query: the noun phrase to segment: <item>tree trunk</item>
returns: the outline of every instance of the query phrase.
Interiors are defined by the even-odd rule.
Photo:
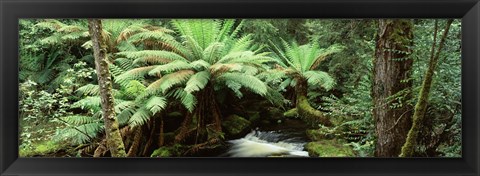
[[[299,76],[300,77],[296,78],[297,82],[295,87],[296,95],[296,107],[297,111],[300,116],[300,117],[304,118],[308,121],[319,123],[326,126],[332,126],[332,124],[330,120],[326,117],[324,115],[322,112],[312,107],[308,101],[308,100],[307,96],[308,84],[306,79]]]
[[[401,153],[401,157],[410,157],[415,156],[415,148],[420,130],[423,128],[424,122],[425,113],[427,108],[429,95],[431,89],[433,77],[436,66],[438,62],[440,53],[444,45],[451,24],[454,20],[448,20],[441,40],[437,51],[435,55],[434,54],[436,42],[435,39],[436,39],[437,27],[438,25],[436,20],[435,25],[434,41],[432,45],[431,56],[428,69],[425,74],[425,76],[420,92],[413,117],[413,124],[411,128],[408,133],[407,139],[402,148]]]
[[[373,105],[373,116],[375,120],[377,141],[376,143],[375,156],[380,157],[396,157],[400,154],[401,148],[405,141],[409,129],[411,125],[412,106],[408,104],[404,101],[410,99],[412,84],[410,78],[413,61],[408,58],[411,52],[409,48],[413,45],[413,31],[412,33],[413,24],[411,20],[382,20],[379,20],[379,27],[377,33],[373,75],[374,76],[372,89]],[[398,100],[392,97],[396,96],[404,98]]]
[[[102,25],[100,19],[89,19],[88,21],[89,31],[91,36],[94,54],[97,75],[98,79],[98,83],[100,87],[101,104],[102,110],[102,115],[104,120],[105,130],[107,142],[107,146],[111,153],[112,157],[125,157],[126,155],[125,149],[120,132],[114,109],[114,98],[112,92],[112,81],[110,72],[108,68],[106,53],[106,45],[104,39],[102,35]]]
[[[205,88],[200,91],[196,92],[196,96],[198,101],[196,106],[194,112],[187,114],[180,128],[180,132],[175,136],[175,142],[182,142],[191,135],[195,135],[193,140],[193,144],[198,144],[206,142],[204,141],[209,141],[208,137],[209,137],[207,128],[210,128],[214,131],[219,134],[222,130],[221,125],[221,113],[214,94],[214,90],[212,84],[208,83]],[[193,130],[191,127],[194,121]]]

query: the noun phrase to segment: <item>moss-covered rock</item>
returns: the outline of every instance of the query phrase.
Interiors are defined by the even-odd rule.
[[[281,108],[271,107],[267,107],[269,108],[265,108],[268,110],[267,117],[269,117],[271,120],[276,121],[284,119],[284,115],[283,110],[279,109]]]
[[[35,144],[32,145],[32,148],[21,148],[19,149],[19,153],[20,157],[24,157],[41,156],[55,156],[55,153],[60,151],[67,147],[67,145],[66,144],[62,144],[52,141],[45,141]]]
[[[257,123],[261,121],[261,117],[259,112],[257,111],[251,111],[247,113],[248,115],[248,120],[253,124]]]
[[[181,156],[185,147],[179,144],[176,144],[172,146],[163,146],[153,151],[153,152],[151,155],[151,157],[166,157]]]
[[[160,148],[159,148],[155,150],[154,151],[151,155],[151,157],[171,157],[172,155],[171,151],[170,151],[169,147],[162,147]]]
[[[225,137],[228,138],[238,138],[243,136],[250,132],[251,128],[251,122],[240,116],[234,114],[229,116],[224,120],[222,124],[223,132],[225,132]]]
[[[323,140],[314,142],[306,143],[305,148],[308,152],[310,156],[319,157],[351,157],[355,156],[355,154],[352,148],[340,140],[336,140],[335,139],[331,140]]]
[[[336,136],[327,130],[325,129],[309,129],[311,130],[307,130],[306,133],[308,138],[313,141],[328,140],[332,139]]]

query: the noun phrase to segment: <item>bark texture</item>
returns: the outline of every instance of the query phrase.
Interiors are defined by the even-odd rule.
[[[443,47],[451,24],[454,20],[448,20],[443,33],[437,52],[435,53],[436,38],[437,28],[437,21],[435,25],[434,41],[432,45],[431,56],[428,69],[425,74],[425,78],[424,78],[418,99],[413,117],[413,124],[411,128],[408,133],[408,136],[405,143],[402,148],[401,153],[401,157],[411,157],[415,156],[415,147],[417,144],[418,137],[421,130],[424,126],[425,122],[425,115],[427,108],[429,95],[431,88],[435,69],[438,62],[440,53]]]
[[[106,47],[105,41],[102,35],[102,25],[100,19],[89,19],[88,21],[89,31],[91,36],[96,68],[96,71],[98,79],[98,83],[100,87],[100,91],[102,112],[105,126],[105,130],[108,150],[110,150],[112,157],[125,157],[126,155],[124,144],[119,130],[119,126],[116,117],[114,109],[114,98],[112,92],[112,81],[110,72],[108,66],[107,58]]]
[[[378,29],[376,41],[376,47],[374,63],[372,93],[374,109],[373,110],[373,116],[375,120],[376,127],[375,131],[377,138],[375,153],[375,157],[398,157],[401,151],[401,147],[405,142],[406,137],[411,125],[411,118],[413,107],[407,104],[404,100],[408,100],[411,95],[410,90],[412,86],[410,78],[413,61],[408,58],[411,52],[409,48],[413,45],[413,31],[412,33],[413,24],[411,20],[402,20],[398,19],[392,20],[382,20],[378,21]],[[394,99],[393,96],[406,97],[402,100]],[[393,106],[401,104],[399,107]]]

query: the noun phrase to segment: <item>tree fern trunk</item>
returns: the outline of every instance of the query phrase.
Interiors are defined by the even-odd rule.
[[[114,109],[114,98],[112,92],[112,81],[110,72],[108,68],[106,53],[106,46],[105,41],[102,35],[102,25],[100,19],[88,19],[89,27],[89,31],[91,36],[94,54],[97,75],[100,88],[101,104],[104,122],[105,126],[105,130],[107,142],[107,146],[111,153],[112,157],[126,157],[125,149],[120,132]]]
[[[410,157],[415,156],[415,149],[417,142],[419,133],[423,127],[425,114],[427,108],[429,95],[431,88],[435,69],[438,62],[440,53],[444,45],[451,24],[454,20],[448,20],[441,40],[437,51],[435,55],[433,53],[436,45],[435,40],[432,46],[431,56],[428,69],[426,72],[425,76],[420,92],[413,117],[413,123],[412,127],[409,131],[406,141],[402,148],[401,153],[401,157]],[[437,29],[437,23],[437,21],[435,25]],[[436,37],[436,31],[435,34]]]
[[[208,83],[205,88],[197,92],[196,91],[197,105],[194,111],[186,116],[180,128],[180,132],[175,136],[175,142],[181,142],[189,138],[189,132],[192,128],[195,135],[193,141],[194,144],[199,144],[209,140],[207,126],[211,124],[216,132],[221,132],[221,113],[216,100],[214,92],[213,87]],[[191,128],[192,124],[196,127]],[[194,125],[192,121],[196,123]]]
[[[303,118],[305,118],[307,121],[319,123],[326,126],[331,126],[332,124],[330,120],[327,117],[326,118],[322,112],[312,107],[308,101],[307,95],[308,85],[307,80],[303,78],[299,77],[298,79],[297,77],[297,83],[295,87],[296,95],[296,105],[298,114]]]
[[[399,95],[408,100],[411,95],[412,82],[409,80],[410,78],[413,61],[408,58],[411,52],[409,48],[413,45],[413,31],[412,33],[413,24],[411,20],[379,20],[378,32],[377,33],[375,57],[374,62],[372,94],[373,100],[373,116],[375,120],[376,128],[375,132],[377,139],[375,151],[375,156],[380,157],[398,157],[401,151],[401,147],[405,141],[406,136],[411,124],[411,116],[413,108],[404,101],[397,101],[391,98],[401,91],[405,91],[405,94]],[[401,104],[401,106],[393,107],[395,103]]]
[[[140,127],[136,127],[135,130],[133,140],[129,150],[128,151],[127,156],[129,157],[133,157],[137,156],[137,154],[141,141],[143,135],[142,134],[142,128]]]

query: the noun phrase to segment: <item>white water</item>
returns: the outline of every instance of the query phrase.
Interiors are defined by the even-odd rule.
[[[303,150],[306,142],[301,140],[297,137],[291,137],[276,131],[270,131],[266,132],[258,131],[252,131],[243,138],[229,141],[232,145],[227,153],[229,155],[232,157],[259,157],[278,156],[301,157],[309,157],[308,152],[304,151]]]

